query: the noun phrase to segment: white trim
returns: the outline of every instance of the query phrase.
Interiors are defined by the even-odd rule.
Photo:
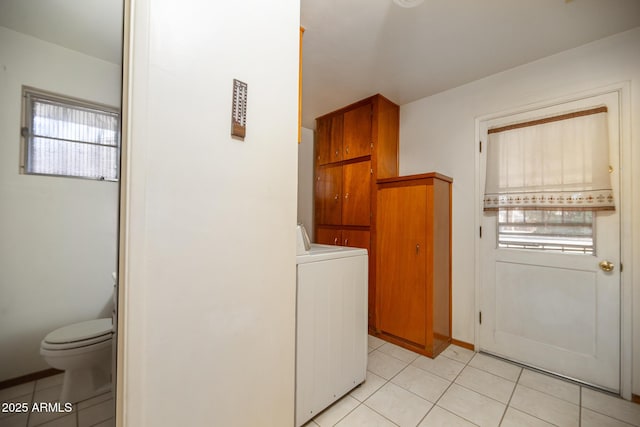
[[[486,141],[483,141],[483,153],[479,151],[477,145],[481,139],[481,123],[491,120],[554,106],[595,96],[617,92],[620,106],[620,145],[619,149],[620,161],[620,192],[621,196],[620,213],[620,255],[624,268],[620,276],[621,285],[620,322],[620,395],[630,401],[632,393],[632,349],[633,345],[632,322],[632,280],[633,276],[632,247],[632,201],[631,112],[631,89],[629,80],[549,100],[541,101],[518,107],[514,107],[498,112],[475,117],[475,175],[476,179],[475,200],[476,211],[474,218],[475,229],[478,230],[482,222],[483,208],[483,186],[480,167],[481,157],[486,151]],[[475,281],[474,348],[478,352],[481,347],[477,315],[480,310],[480,285],[481,281],[480,262],[480,250],[481,240],[477,232],[475,238]]]

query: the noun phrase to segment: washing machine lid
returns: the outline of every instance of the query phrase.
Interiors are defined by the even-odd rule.
[[[365,249],[349,247],[329,245],[311,243],[310,250],[305,253],[296,256],[296,260],[297,264],[302,264],[312,262],[324,261],[333,259],[367,255],[367,250]]]
[[[47,335],[44,340],[46,343],[57,344],[69,343],[73,342],[89,340],[106,335],[110,335],[112,332],[112,318],[102,318],[93,320],[77,323],[56,329]]]

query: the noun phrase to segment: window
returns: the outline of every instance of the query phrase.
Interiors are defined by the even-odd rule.
[[[594,254],[594,220],[596,211],[616,209],[609,175],[608,138],[606,107],[597,107],[532,121],[488,129],[487,172],[485,187],[484,211],[498,211],[498,248],[534,249],[548,251]]]
[[[503,248],[538,249],[543,250],[569,253],[594,254],[594,232],[593,211],[541,210],[514,210],[500,209],[498,213],[498,247]]]
[[[22,173],[86,178],[100,180],[117,181],[119,174],[120,129],[120,114],[116,109],[97,104],[48,93],[25,87],[23,91],[23,112],[22,135],[23,146]]]

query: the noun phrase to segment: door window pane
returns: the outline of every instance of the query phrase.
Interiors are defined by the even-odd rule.
[[[513,248],[588,254],[594,254],[594,232],[593,211],[543,210],[514,210],[500,209],[498,215],[498,248]]]

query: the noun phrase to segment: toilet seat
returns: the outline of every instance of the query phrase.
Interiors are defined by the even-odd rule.
[[[55,330],[48,334],[41,343],[41,348],[48,350],[63,350],[79,348],[101,343],[112,339],[112,318],[102,318],[78,323],[66,326]]]

